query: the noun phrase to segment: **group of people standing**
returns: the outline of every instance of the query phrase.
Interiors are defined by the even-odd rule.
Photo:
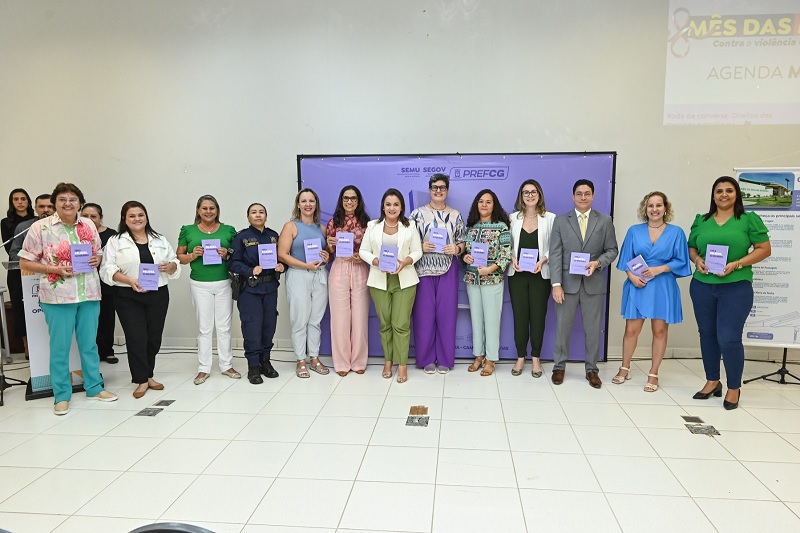
[[[319,358],[322,316],[330,307],[332,359],[336,374],[365,373],[368,355],[367,326],[370,296],[377,312],[384,355],[383,378],[406,382],[412,322],[417,365],[427,373],[447,373],[454,367],[459,260],[463,261],[471,317],[474,361],[467,370],[490,376],[498,360],[505,273],[507,269],[517,360],[511,372],[521,376],[528,354],[532,360],[531,375],[539,379],[547,307],[552,295],[557,317],[552,383],[563,384],[575,317],[580,308],[586,343],[586,378],[592,387],[601,388],[597,365],[608,282],[603,272],[614,262],[628,275],[623,287],[622,314],[626,320],[622,366],[612,382],[620,385],[631,378],[631,360],[645,319],[652,320],[652,364],[644,391],[658,390],[658,370],[666,349],[668,325],[683,321],[677,278],[691,275],[690,261],[696,265],[690,290],[698,325],[707,382],[694,398],[721,397],[720,356],[725,360],[728,384],[725,409],[737,407],[744,359],[741,333],[752,304],[752,266],[771,254],[767,231],[758,214],[745,211],[737,181],[723,176],[714,182],[709,212],[695,218],[688,241],[680,227],[671,225],[672,207],[664,192],[649,192],[638,207],[642,223],[630,228],[619,250],[611,217],[592,209],[595,184],[582,178],[573,185],[574,209],[560,216],[546,210],[543,187],[532,178],[519,185],[514,212],[507,216],[493,190],[482,189],[473,200],[465,223],[460,213],[446,202],[451,182],[446,174],[433,174],[429,181],[430,202],[406,215],[404,195],[392,187],[382,195],[379,218],[370,221],[359,189],[352,184],[342,188],[328,226],[321,226],[319,196],[308,188],[296,195],[292,217],[278,233],[267,226],[267,207],[255,202],[247,208],[248,227],[241,231],[220,221],[220,205],[212,195],[198,198],[194,223],[181,227],[177,250],[151,226],[145,205],[131,200],[122,206],[117,233],[102,225],[102,207],[84,202],[83,194],[72,184],[60,183],[51,195],[37,197],[38,223],[30,211],[30,198],[19,188],[9,196],[9,216],[1,222],[4,240],[32,221],[18,253],[21,268],[47,276],[40,288],[40,299],[50,331],[51,368],[56,414],[66,414],[71,393],[68,368],[69,343],[76,332],[87,396],[113,402],[117,396],[103,390],[97,361],[117,362],[108,339],[113,339],[114,308],[124,329],[135,397],[163,387],[153,376],[169,302],[168,280],[179,277],[182,264],[190,267],[190,291],[198,323],[198,372],[193,383],[201,386],[212,374],[212,333],[216,328],[219,371],[230,379],[242,378],[233,367],[230,331],[234,291],[240,316],[250,383],[279,376],[270,361],[276,324],[279,280],[285,274],[297,378],[330,373]],[[91,244],[90,272],[73,272],[71,244]],[[712,272],[706,264],[707,246],[728,246],[727,262],[722,270]]]

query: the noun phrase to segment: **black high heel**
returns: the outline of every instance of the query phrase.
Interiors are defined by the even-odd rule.
[[[719,381],[715,389],[707,393],[703,393],[702,391],[699,391],[693,395],[693,399],[697,399],[704,400],[709,399],[712,395],[716,397],[722,397],[722,385]]]
[[[726,400],[723,400],[723,406],[725,410],[732,410],[737,408],[739,403],[741,394],[741,390],[739,388],[738,392],[737,401],[735,402],[730,402]]]

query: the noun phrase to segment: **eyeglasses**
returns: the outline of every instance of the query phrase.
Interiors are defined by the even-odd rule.
[[[79,198],[75,197],[70,197],[72,198],[57,198],[57,203],[62,204],[78,204],[79,202]]]
[[[446,186],[442,186],[432,185],[431,187],[430,185],[430,190],[436,192],[443,192],[448,190],[448,187]]]
[[[538,196],[538,191],[534,190],[523,190],[521,194],[522,194],[523,197],[529,197]]]
[[[593,193],[591,192],[578,192],[574,193],[574,196],[580,198],[588,198],[592,197]]]
[[[358,197],[356,196],[343,196],[342,199],[343,202],[356,202],[358,201]]]

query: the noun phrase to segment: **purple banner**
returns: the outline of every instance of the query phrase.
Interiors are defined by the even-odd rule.
[[[615,153],[569,154],[503,154],[396,156],[298,156],[300,186],[314,189],[321,199],[322,223],[326,224],[333,214],[340,189],[346,185],[355,185],[362,191],[367,211],[372,219],[379,217],[380,198],[390,186],[399,189],[405,196],[407,216],[413,209],[429,202],[428,179],[433,173],[443,173],[451,176],[447,204],[459,210],[465,222],[475,195],[483,188],[490,188],[496,193],[503,207],[510,214],[513,210],[519,186],[526,179],[536,179],[543,187],[547,210],[560,215],[573,208],[572,185],[577,179],[591,179],[595,186],[593,209],[611,215],[614,183]],[[472,333],[466,289],[462,280],[459,284],[456,357],[472,357]],[[513,337],[513,317],[506,283],[501,325],[500,353],[502,358],[516,358]],[[552,298],[548,310],[542,358],[550,360],[552,356],[556,323]],[[585,349],[581,320],[579,312],[571,340],[571,360],[585,360]],[[375,356],[382,355],[379,334],[379,320],[371,307],[369,321],[369,354]],[[321,354],[331,354],[329,315],[327,311],[323,320]],[[600,360],[606,360],[606,341],[601,348]],[[463,264],[459,264],[459,280],[463,279]],[[411,355],[415,352],[412,334]],[[608,269],[601,275],[608,276]]]

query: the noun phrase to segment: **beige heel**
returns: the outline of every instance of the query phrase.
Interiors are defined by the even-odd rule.
[[[623,384],[627,380],[631,379],[630,373],[630,368],[625,367],[621,366],[619,369],[618,373],[612,380],[612,384]],[[624,377],[620,375],[621,370],[626,372],[626,374]]]
[[[659,386],[658,384],[655,384],[647,382],[645,385],[643,390],[646,392],[654,392],[658,390]],[[654,374],[648,373],[648,377],[650,378],[654,378],[658,379],[658,375]]]

